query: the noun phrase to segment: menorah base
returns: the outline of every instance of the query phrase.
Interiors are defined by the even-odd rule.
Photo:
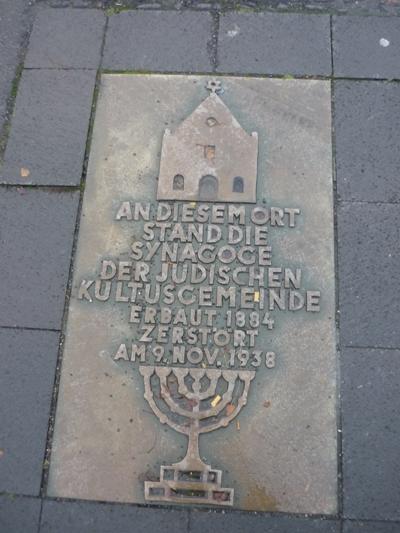
[[[222,471],[218,470],[207,469],[200,471],[191,471],[183,470],[176,466],[161,466],[159,482],[145,481],[145,499],[148,501],[158,501],[178,503],[203,504],[223,506],[233,506],[234,489],[221,487]]]

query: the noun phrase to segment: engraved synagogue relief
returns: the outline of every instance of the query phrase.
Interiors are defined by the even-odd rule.
[[[219,81],[213,80],[207,84],[210,94],[187,119],[182,122],[174,132],[166,128],[163,138],[157,196],[157,200],[197,200],[217,202],[256,202],[257,161],[258,149],[258,135],[255,131],[249,135],[241,126],[217,93],[222,89]]]

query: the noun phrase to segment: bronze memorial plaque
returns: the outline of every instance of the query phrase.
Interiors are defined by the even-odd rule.
[[[142,503],[200,505],[251,510],[308,513],[334,513],[337,505],[335,287],[334,262],[330,89],[329,81],[168,75],[108,74],[102,76],[85,190],[66,331],[49,477],[49,491],[51,496]]]

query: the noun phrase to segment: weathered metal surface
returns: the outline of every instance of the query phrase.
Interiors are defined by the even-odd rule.
[[[333,513],[336,509],[336,376],[332,192],[329,82],[321,81],[221,78],[223,93],[206,95],[207,78],[199,76],[105,75],[102,79],[87,179],[69,312],[48,490],[54,496],[120,501],[162,501],[227,505],[252,510]],[[258,134],[257,146],[246,151],[247,165],[233,177],[251,176],[256,198],[241,200],[240,183],[224,178],[230,185],[229,199],[197,194],[193,202],[179,196],[187,183],[182,169],[162,173],[172,159],[164,150],[163,135],[166,127],[176,132],[187,123],[183,146],[190,146],[193,124],[185,121],[209,99],[226,112],[228,138],[235,120],[245,139],[255,130]],[[206,161],[199,180],[208,176],[211,192],[214,178],[225,181],[209,162],[218,156],[218,142],[206,141],[200,156]],[[176,186],[169,200],[160,200],[162,175]],[[226,167],[231,173],[242,164],[233,155]],[[227,143],[222,153],[232,155]]]

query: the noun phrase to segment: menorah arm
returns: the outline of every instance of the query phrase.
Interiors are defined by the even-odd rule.
[[[218,380],[222,375],[222,370],[212,369],[204,369],[198,368],[194,369],[184,368],[178,368],[174,367],[173,371],[168,367],[155,367],[155,374],[161,379],[166,380],[171,373],[177,378],[178,384],[178,392],[183,396],[190,400],[205,400],[214,394],[208,391],[215,391]],[[210,381],[209,386],[203,392],[199,391],[190,391],[184,381],[186,376],[194,372],[196,373],[196,380],[199,381],[205,374]]]
[[[246,371],[245,375],[242,374],[241,378],[244,382],[244,388],[243,393],[234,409],[231,414],[217,421],[206,426],[199,427],[199,433],[207,433],[226,426],[238,415],[242,408],[247,402],[247,398],[250,384],[255,375],[255,371]]]
[[[161,388],[161,393],[163,398],[171,410],[173,412],[182,416],[195,420],[200,420],[216,416],[231,402],[235,382],[228,382],[228,388],[223,395],[221,401],[217,405],[206,410],[198,411],[189,411],[180,407],[173,399],[167,385],[166,377],[162,376],[159,376]]]
[[[167,424],[175,430],[180,433],[187,435],[189,435],[190,430],[189,426],[184,426],[180,424],[176,423],[172,420],[164,413],[160,410],[156,403],[154,399],[154,395],[151,389],[150,382],[151,375],[155,372],[153,367],[140,367],[139,370],[142,375],[144,379],[144,384],[145,390],[144,397],[148,402],[154,413],[158,418],[162,424]]]
[[[186,385],[183,380],[179,380],[178,389],[179,393],[186,397],[186,398],[191,399],[204,400],[210,397],[209,391],[211,390],[215,391],[218,379],[221,377],[221,370],[208,370],[207,376],[210,380],[210,385],[205,391],[197,393],[189,391]]]

